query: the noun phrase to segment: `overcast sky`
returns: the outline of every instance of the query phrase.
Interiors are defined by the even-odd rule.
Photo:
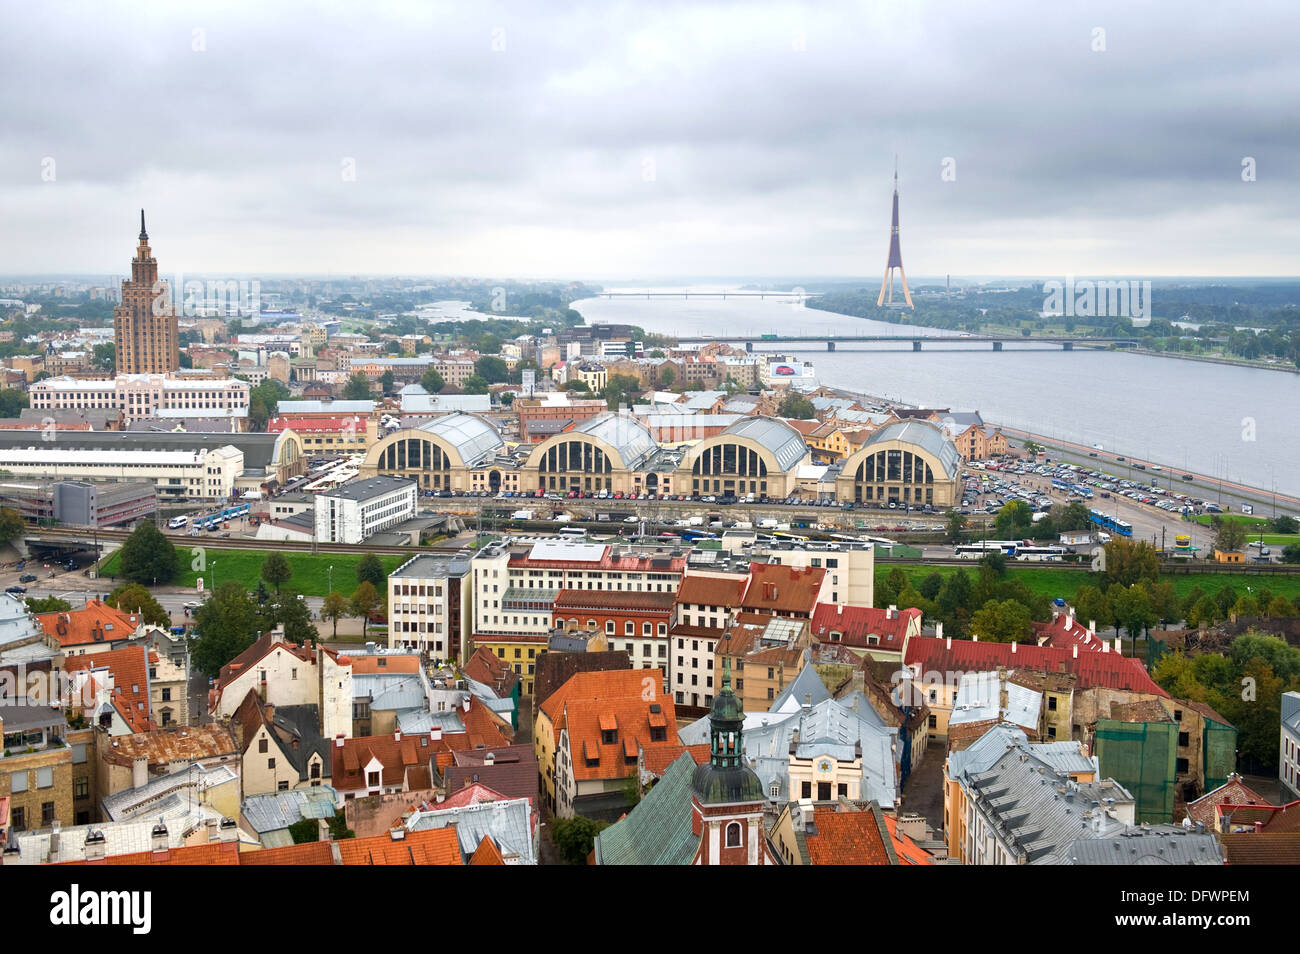
[[[713,4],[705,2],[355,3],[115,3],[9,5],[0,34],[0,274],[126,271],[142,205],[163,272],[478,275],[604,280],[661,276],[880,276],[886,258],[894,153],[900,157],[903,255],[909,275],[1295,275],[1300,253],[1298,117],[1300,5],[1288,0],[1240,5],[1182,0],[1164,3],[957,2]],[[1243,158],[1254,158],[1256,181],[1243,182]]]

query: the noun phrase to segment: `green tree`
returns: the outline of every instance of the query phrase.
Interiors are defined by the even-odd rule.
[[[108,596],[106,603],[125,612],[134,613],[139,612],[146,623],[157,626],[171,627],[171,618],[169,612],[156,600],[146,587],[138,583],[127,583],[116,587]]]
[[[468,377],[465,381],[462,387],[463,393],[470,394],[486,394],[490,392],[489,383],[479,375],[475,374]]]
[[[569,819],[556,819],[551,826],[552,837],[558,851],[568,865],[584,865],[593,849],[596,836],[608,826],[607,822],[592,820],[579,816]]]
[[[265,429],[270,418],[275,416],[278,410],[278,403],[290,396],[290,392],[281,382],[268,377],[260,384],[250,389],[249,420],[254,429],[260,431]]]
[[[433,394],[440,393],[445,386],[445,380],[438,370],[433,367],[429,367],[423,374],[420,381],[421,385],[428,393]]]
[[[29,407],[30,403],[28,395],[20,390],[9,388],[0,389],[0,418],[15,418],[19,416],[22,409]]]
[[[589,394],[591,389],[586,382],[580,379],[574,379],[564,383],[563,389],[574,392]]]
[[[616,410],[621,406],[626,405],[630,406],[635,403],[635,398],[644,391],[639,380],[636,376],[622,374],[613,374],[607,380],[606,387],[600,392],[610,410]]]
[[[387,368],[381,377],[381,387],[382,393],[386,396],[392,395],[395,383],[395,377],[391,368]]]
[[[282,626],[286,638],[296,644],[301,645],[317,637],[318,633],[311,619],[311,612],[305,600],[299,598],[294,594],[286,593],[271,603],[267,617],[272,626]]]
[[[94,346],[92,359],[94,366],[100,369],[111,371],[115,370],[115,362],[116,354],[114,342],[101,343]]]
[[[1297,615],[1296,608],[1291,602],[1281,595],[1278,595],[1273,597],[1266,607],[1265,614],[1271,618],[1283,618]]]
[[[1261,610],[1258,600],[1249,592],[1240,596],[1237,600],[1232,609],[1232,614],[1238,617],[1252,617],[1261,615]]]
[[[1128,631],[1132,648],[1130,654],[1136,656],[1136,640],[1139,634],[1155,623],[1157,618],[1151,606],[1150,594],[1142,583],[1138,583],[1125,587],[1112,587],[1106,592],[1110,600],[1114,619]]]
[[[1185,615],[1185,621],[1189,627],[1198,627],[1203,624],[1212,626],[1216,620],[1223,618],[1220,612],[1217,601],[1210,595],[1205,595],[1199,599]]]
[[[1076,590],[1073,602],[1076,618],[1086,623],[1097,622],[1103,622],[1111,618],[1110,608],[1105,595],[1098,587],[1086,584],[1081,586]]]
[[[475,375],[481,378],[489,384],[507,382],[511,376],[505,361],[498,357],[487,355],[478,359],[474,365]]]
[[[370,383],[365,374],[358,371],[349,378],[343,390],[343,399],[357,401],[371,399],[372,395]]]
[[[1089,509],[1078,501],[1068,504],[1055,516],[1057,528],[1061,533],[1089,530],[1092,526]]]
[[[500,354],[502,347],[502,342],[501,338],[493,334],[489,333],[482,336],[479,340],[477,348],[481,355],[496,355]]]
[[[282,583],[287,582],[292,576],[292,570],[284,554],[277,550],[272,550],[267,555],[261,567],[260,574],[262,580],[273,586],[278,594]]]
[[[928,600],[936,600],[943,587],[943,578],[938,572],[932,572],[925,577],[922,581],[919,588],[919,592],[922,597]]]
[[[1028,607],[1014,600],[995,601],[990,600],[972,614],[970,624],[971,631],[981,639],[998,642],[1022,642],[1032,638],[1032,615]]]
[[[1240,677],[1244,692],[1247,686],[1253,699],[1241,700],[1241,693],[1227,698],[1232,700],[1231,708],[1223,714],[1230,719],[1238,730],[1238,750],[1240,757],[1246,760],[1248,769],[1258,770],[1270,766],[1276,770],[1278,754],[1278,727],[1280,723],[1280,699],[1287,687],[1264,659],[1256,657],[1249,660],[1241,670]]]
[[[368,624],[369,619],[377,612],[382,604],[375,587],[368,581],[363,581],[354,592],[350,600],[350,608],[353,616],[363,619],[363,627]]]
[[[994,533],[998,539],[1023,539],[1028,536],[1031,527],[1033,512],[1025,502],[1020,500],[1011,500],[1002,506],[994,520]]]
[[[195,612],[194,636],[191,640],[191,658],[196,668],[209,677],[215,677],[223,666],[254,642],[266,629],[266,621],[241,583],[232,580],[220,584]]]
[[[1240,552],[1244,549],[1247,538],[1247,534],[1244,524],[1234,518],[1221,518],[1217,524],[1214,542],[1214,549],[1220,552]]]
[[[1268,523],[1270,530],[1275,533],[1282,534],[1293,534],[1300,533],[1300,520],[1290,516],[1282,515],[1270,519]]]
[[[377,555],[369,553],[362,556],[357,564],[355,574],[358,583],[369,582],[377,592],[386,588],[387,575]]]
[[[1281,556],[1281,562],[1289,564],[1296,564],[1300,563],[1300,544],[1288,544],[1283,549]]]
[[[18,511],[9,507],[0,507],[0,545],[9,544],[23,535],[27,531],[26,523]]]
[[[337,624],[339,620],[349,615],[349,604],[347,598],[342,594],[336,591],[331,591],[323,600],[321,614],[322,618],[331,620],[333,625],[333,637],[337,639]]]
[[[70,611],[72,607],[70,603],[57,597],[50,596],[42,598],[26,598],[25,602],[29,612],[35,614]]]
[[[956,510],[951,510],[948,516],[946,524],[946,541],[953,544],[961,543],[964,538],[964,531],[968,522],[967,517]]]
[[[180,557],[171,541],[166,538],[151,521],[146,520],[135,528],[123,544],[119,561],[119,574],[127,580],[147,585],[157,585],[171,582],[180,570]]]
[[[815,407],[809,399],[798,393],[789,393],[780,402],[777,413],[779,417],[800,420],[807,420],[815,418],[816,414]]]
[[[665,365],[659,369],[658,376],[658,386],[664,389],[670,389],[676,379],[676,369],[671,365]]]
[[[999,578],[1005,576],[1007,567],[1007,561],[1006,554],[1000,550],[991,550],[979,559],[979,564],[982,572],[981,577],[988,575],[994,578]]]
[[[1224,585],[1214,596],[1218,609],[1220,619],[1227,618],[1230,614],[1238,599],[1238,595],[1233,587],[1229,585]]]
[[[1105,568],[1103,576],[1104,585],[1109,586],[1117,583],[1123,586],[1129,586],[1138,582],[1159,580],[1159,557],[1152,545],[1145,541],[1133,541],[1127,538],[1115,537],[1104,546]]]
[[[1288,683],[1300,677],[1300,649],[1291,646],[1281,638],[1251,631],[1243,634],[1235,638],[1229,648],[1229,658],[1237,665],[1244,668],[1252,659],[1260,659],[1267,663],[1278,677]]]

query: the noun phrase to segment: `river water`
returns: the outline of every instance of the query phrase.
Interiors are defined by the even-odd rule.
[[[1300,375],[1273,371],[1118,352],[1080,350],[1067,353],[1050,346],[1011,345],[995,354],[989,345],[962,344],[952,332],[836,315],[773,299],[595,298],[573,303],[588,323],[627,323],[661,334],[730,336],[768,333],[897,334],[953,339],[915,353],[908,343],[886,351],[849,349],[883,346],[841,344],[831,353],[822,345],[798,345],[790,353],[814,364],[820,383],[923,406],[981,411],[986,421],[1085,444],[1102,444],[1105,450],[1285,494],[1300,495]]]

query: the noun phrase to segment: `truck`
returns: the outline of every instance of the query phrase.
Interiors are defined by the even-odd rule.
[[[534,519],[534,511],[526,509],[513,511],[512,519],[517,520],[528,520],[530,521]]]
[[[704,526],[704,518],[700,516],[691,516],[688,520],[688,525],[694,527]]]
[[[1060,544],[1064,546],[1077,546],[1086,545],[1093,542],[1093,534],[1089,531],[1061,532],[1059,539]]]
[[[763,518],[757,524],[758,528],[766,530],[776,529],[778,526],[778,521],[774,518]]]

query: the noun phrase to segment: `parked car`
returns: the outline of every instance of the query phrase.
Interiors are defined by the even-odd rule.
[[[24,594],[28,591],[25,586],[17,585],[13,585],[6,588],[5,592],[12,594]]]
[[[33,574],[25,574],[19,577],[19,583],[27,583],[36,582],[39,578]]]

